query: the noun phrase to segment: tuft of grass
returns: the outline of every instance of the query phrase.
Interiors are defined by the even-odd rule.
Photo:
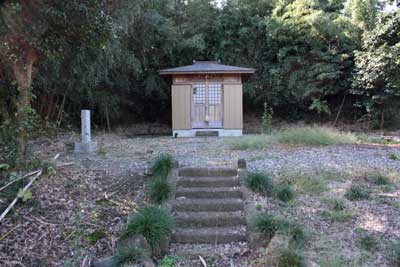
[[[391,184],[391,180],[384,172],[380,171],[376,171],[366,174],[366,180],[371,183],[377,185],[387,185]]]
[[[257,203],[255,207],[256,207],[256,210],[261,211],[262,209],[262,205],[259,203]]]
[[[285,183],[282,183],[274,187],[273,192],[274,190],[274,196],[281,201],[286,202],[288,202],[294,199],[294,192],[292,188],[289,184]]]
[[[364,229],[362,228],[358,228],[354,231],[359,235],[356,242],[360,248],[365,249],[363,250],[371,251],[377,248],[378,246],[378,242],[375,237],[374,237],[370,234]]]
[[[389,254],[389,258],[391,262],[394,267],[400,267],[400,240],[393,242],[390,249]]]
[[[168,154],[161,154],[153,160],[150,164],[150,169],[151,173],[155,176],[163,177],[167,177],[173,168],[174,164],[174,161],[172,156]]]
[[[126,246],[124,246],[117,249],[112,258],[112,267],[118,267],[123,266],[127,264],[131,265],[135,264],[139,264],[145,260],[149,257],[144,249],[140,248],[130,245]]]
[[[165,209],[152,206],[145,206],[137,211],[137,212],[129,216],[127,224],[121,235],[122,238],[127,238],[134,235],[139,234],[143,236],[149,244],[153,250],[158,249],[161,241],[171,234],[175,223],[173,218],[170,213],[170,212]]]
[[[296,176],[294,176],[290,178],[290,180],[293,184],[294,190],[299,193],[301,193],[313,195],[318,195],[326,191],[327,189],[326,181],[318,177],[312,175],[304,174],[299,174]]]
[[[159,265],[157,266],[162,267],[176,267],[177,265],[177,259],[174,257],[169,256],[165,256],[160,262],[159,260]]]
[[[246,136],[240,137],[230,138],[228,142],[227,141],[228,147],[232,150],[260,150],[264,149],[268,147],[268,145],[272,143],[272,139],[271,136],[265,135],[248,135]]]
[[[353,214],[351,211],[345,210],[335,210],[331,211],[323,211],[321,214],[322,218],[326,220],[333,221],[342,222],[350,220],[353,216]]]
[[[314,126],[312,127],[308,127],[290,128],[277,133],[276,140],[280,143],[291,145],[319,146],[335,145],[342,144],[352,144],[357,142],[357,138],[354,134],[350,133],[341,132],[333,128],[325,127],[320,127]]]
[[[331,210],[338,211],[342,211],[346,209],[347,207],[343,199],[337,198],[328,198],[321,200],[324,202],[328,205]]]
[[[279,218],[269,214],[261,214],[252,218],[250,226],[253,229],[265,235],[270,239],[276,232],[280,232],[285,234],[291,237],[292,245],[299,247],[302,245],[306,238],[306,236],[302,228],[297,224],[286,220],[281,218]]]
[[[155,177],[154,180],[150,181],[148,185],[147,192],[147,194],[149,198],[152,203],[160,205],[166,201],[170,198],[173,192],[173,187],[170,182],[166,179],[161,177]]]
[[[388,159],[395,160],[399,160],[400,158],[399,154],[394,152],[391,152],[388,157],[390,158]]]
[[[305,267],[306,265],[304,257],[301,251],[297,249],[296,249],[288,248],[290,249],[285,249],[281,251],[279,257],[277,265],[277,267]]]
[[[272,182],[272,178],[268,175],[264,173],[260,172],[250,172],[245,179],[245,185],[253,191],[256,192],[266,194],[271,194],[273,186]]]
[[[351,185],[351,187],[346,191],[345,196],[348,199],[352,201],[362,200],[369,199],[369,191],[364,187],[360,185]]]
[[[93,245],[97,243],[97,241],[101,239],[106,237],[108,235],[103,231],[98,230],[86,235],[86,237],[85,237],[88,242]]]

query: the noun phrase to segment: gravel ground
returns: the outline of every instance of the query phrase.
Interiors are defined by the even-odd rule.
[[[112,200],[118,203],[127,203],[128,208],[124,210],[123,206],[113,208],[115,214],[108,214],[107,219],[113,221],[112,226],[106,222],[99,223],[108,233],[106,240],[88,249],[92,253],[84,260],[89,264],[91,257],[108,254],[112,251],[121,221],[126,220],[126,213],[133,209],[127,198],[131,197],[135,208],[143,199],[142,185],[144,175],[147,171],[149,161],[161,153],[169,153],[177,159],[181,166],[236,166],[237,160],[243,158],[247,160],[249,169],[270,172],[277,180],[283,174],[296,171],[315,172],[321,170],[340,173],[341,179],[329,181],[329,190],[318,196],[299,194],[295,204],[289,205],[268,197],[254,195],[254,203],[262,203],[264,211],[285,217],[295,219],[304,225],[312,235],[306,249],[306,255],[317,262],[323,252],[335,250],[347,260],[355,259],[359,262],[347,266],[390,266],[385,253],[393,241],[400,238],[400,208],[396,208],[393,203],[400,203],[399,182],[396,188],[389,193],[389,197],[382,196],[383,191],[373,186],[373,199],[368,201],[346,202],[355,215],[350,221],[342,223],[325,221],[321,217],[321,213],[327,206],[320,199],[333,196],[341,197],[353,178],[360,173],[375,169],[400,172],[400,160],[393,160],[388,157],[392,153],[400,153],[400,147],[392,146],[357,145],[345,145],[322,147],[290,147],[274,145],[263,150],[234,151],[229,149],[228,143],[235,138],[219,138],[211,137],[174,139],[170,137],[136,137],[130,138],[125,135],[107,134],[94,136],[99,144],[99,153],[91,155],[74,155],[67,147],[80,137],[76,134],[66,133],[53,140],[45,139],[36,140],[31,146],[32,154],[43,159],[48,159],[60,152],[60,162],[75,162],[73,166],[65,167],[68,171],[59,171],[58,176],[64,175],[54,186],[51,180],[44,182],[46,187],[57,186],[57,196],[56,200],[48,196],[52,201],[60,202],[60,194],[67,194],[74,189],[64,190],[65,182],[69,174],[75,177],[69,187],[78,186],[82,187],[75,197],[68,195],[68,209],[76,211],[85,206],[94,211],[90,218],[95,217],[97,201],[103,197],[105,192],[123,192],[112,195]],[[363,227],[383,242],[378,250],[367,254],[358,248],[354,231],[355,227]],[[57,244],[49,256],[38,253],[37,257],[48,257],[50,262],[47,266],[62,266],[62,261],[72,256],[65,249],[65,244]],[[234,258],[234,266],[262,266],[262,255],[240,251],[246,256]],[[26,264],[33,258],[18,255],[18,249],[24,248],[21,240],[12,252],[16,255],[7,258],[8,262],[16,261]],[[212,266],[232,266],[232,259],[225,256],[217,260],[217,264]],[[51,234],[57,233],[57,223],[45,214],[39,218],[51,222]],[[28,232],[14,231],[6,239],[15,240]],[[128,191],[125,185],[132,183],[132,179],[136,179],[135,195]],[[14,225],[10,219],[1,232],[7,233]],[[90,178],[80,186],[79,179],[85,179],[85,175]],[[44,186],[38,183],[41,188],[35,188],[36,192],[41,193]],[[45,227],[40,223],[32,231]],[[21,213],[25,215],[29,213],[22,208]],[[66,242],[61,238],[54,243]],[[58,247],[62,252],[57,251]]]

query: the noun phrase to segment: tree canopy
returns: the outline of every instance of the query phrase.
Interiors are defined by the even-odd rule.
[[[2,107],[1,122],[13,117],[19,106],[31,107],[47,124],[52,123],[63,126],[74,125],[82,107],[94,109],[94,123],[101,127],[109,127],[120,123],[170,121],[170,100],[168,83],[157,74],[159,69],[189,64],[194,60],[210,60],[219,59],[228,64],[257,68],[257,72],[245,85],[245,112],[260,112],[265,102],[274,109],[274,114],[284,119],[295,120],[308,118],[317,119],[333,119],[343,103],[346,111],[342,117],[354,120],[367,114],[370,118],[389,121],[398,110],[397,101],[399,82],[399,12],[389,13],[375,0],[227,0],[222,7],[210,0],[159,0],[143,1],[135,0],[45,1],[40,0],[30,1],[3,1],[0,23],[2,66],[0,72],[0,100]],[[23,88],[28,88],[25,100],[21,99]]]

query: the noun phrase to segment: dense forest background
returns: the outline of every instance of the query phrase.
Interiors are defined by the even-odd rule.
[[[274,111],[274,116],[288,121],[305,120],[335,120],[339,111],[341,120],[370,122],[371,127],[382,127],[399,124],[400,86],[400,15],[396,8],[389,10],[388,5],[393,3],[368,0],[226,0],[222,6],[210,0],[147,0],[29,1],[3,1],[0,32],[2,36],[0,75],[0,121],[3,129],[17,122],[25,121],[24,128],[29,128],[27,121],[39,120],[41,125],[78,126],[80,110],[85,107],[94,110],[94,122],[98,127],[111,128],[119,124],[141,122],[170,122],[170,98],[168,82],[158,75],[158,69],[191,64],[193,60],[210,60],[219,59],[225,64],[257,68],[256,74],[245,84],[245,114],[261,114],[265,101]],[[32,74],[19,75],[29,68],[31,63]],[[21,88],[26,88],[27,93],[23,101]],[[27,104],[31,103],[29,110],[21,111]],[[24,62],[19,69],[17,62]]]

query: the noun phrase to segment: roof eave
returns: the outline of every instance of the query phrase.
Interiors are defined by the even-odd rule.
[[[255,69],[248,69],[250,70],[234,71],[211,71],[213,70],[207,71],[161,71],[163,70],[159,71],[160,76],[161,75],[167,75],[192,74],[253,74],[255,73]]]

